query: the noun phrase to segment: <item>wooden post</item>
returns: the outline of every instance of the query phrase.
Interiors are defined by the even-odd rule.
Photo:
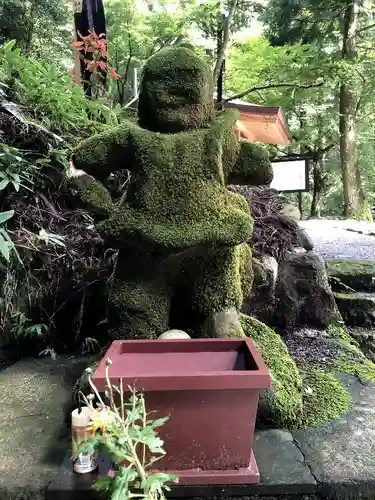
[[[80,85],[82,80],[81,77],[81,62],[79,52],[76,50],[74,50],[75,55],[74,72],[74,82],[78,85]],[[72,4],[74,16],[78,13],[81,13],[83,8],[83,0],[72,0]],[[77,36],[77,32],[74,18],[73,20],[74,24],[74,41],[78,40]]]

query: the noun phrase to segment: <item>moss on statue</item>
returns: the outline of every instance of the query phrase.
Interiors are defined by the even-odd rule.
[[[272,170],[268,156],[262,148],[239,142],[234,131],[239,116],[238,110],[226,110],[216,114],[214,106],[212,72],[208,64],[187,47],[166,48],[147,61],[144,68],[139,99],[138,122],[129,121],[81,143],[72,154],[75,166],[102,182],[116,170],[128,169],[132,174],[123,206],[114,208],[106,219],[97,224],[98,231],[109,245],[119,249],[118,261],[109,306],[110,335],[122,338],[154,338],[171,326],[203,335],[207,318],[221,311],[240,308],[244,295],[252,286],[251,252],[247,244],[251,236],[253,223],[246,200],[241,196],[228,190],[227,185],[234,174],[238,182],[252,184],[269,177]],[[106,197],[104,185],[97,183],[97,210],[103,210],[103,201]],[[95,189],[91,183],[89,192],[82,194],[95,203]],[[229,329],[241,336],[241,324],[234,324]]]

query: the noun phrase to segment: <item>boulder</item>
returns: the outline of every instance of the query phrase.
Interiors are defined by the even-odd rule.
[[[282,209],[280,210],[280,214],[287,216],[297,221],[301,220],[301,214],[299,208],[292,204],[285,202],[283,205]]]
[[[278,264],[275,258],[269,255],[263,255],[258,259],[253,258],[252,264],[254,276],[253,287],[249,295],[245,297],[242,307],[242,312],[255,317],[266,323],[267,323],[274,313],[274,295],[278,272]]]
[[[358,260],[328,260],[326,263],[327,272],[330,279],[332,288],[336,291],[343,291],[343,289],[348,287],[356,291],[375,291],[375,260],[368,260],[364,261]]]
[[[298,226],[298,230],[297,232],[301,247],[308,251],[312,251],[314,249],[314,245],[311,238],[310,237],[306,231],[306,230]]]
[[[375,362],[375,328],[353,327],[348,327],[348,330],[351,336],[358,344],[362,352],[365,354],[367,358],[374,362]]]
[[[348,326],[359,327],[371,327],[375,326],[375,293],[357,292],[352,293],[336,293],[334,294],[337,306],[345,322]]]
[[[279,264],[279,270],[276,288],[276,309],[274,319],[275,326],[281,330],[288,330],[299,327],[310,327],[320,329],[324,329],[328,327],[336,310],[336,304],[328,280],[323,259],[316,253],[312,251],[306,252],[289,252]]]
[[[187,339],[191,339],[190,335],[185,332],[181,330],[175,329],[173,329],[165,332],[158,337],[158,339],[165,339],[163,340],[172,339],[180,339],[178,340]]]

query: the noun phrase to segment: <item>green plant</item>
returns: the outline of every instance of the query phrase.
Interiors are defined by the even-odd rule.
[[[21,187],[30,190],[34,183],[34,178],[39,172],[39,167],[31,163],[24,157],[23,152],[16,148],[0,143],[0,191],[3,190],[9,186],[18,192]]]
[[[151,472],[150,467],[158,460],[164,456],[163,442],[158,435],[156,429],[161,426],[167,421],[168,417],[150,420],[146,411],[144,395],[129,387],[131,394],[129,401],[124,401],[124,390],[122,378],[119,387],[112,384],[109,375],[109,368],[112,364],[110,359],[106,359],[106,377],[107,389],[106,393],[109,405],[105,404],[91,378],[91,369],[87,369],[89,381],[93,394],[86,396],[82,395],[84,403],[92,410],[91,428],[96,431],[94,437],[79,445],[77,453],[91,453],[96,450],[101,449],[105,450],[111,457],[115,467],[113,475],[98,480],[94,485],[95,489],[109,493],[111,500],[121,500],[140,499],[157,500],[165,498],[164,492],[171,490],[166,483],[177,482],[177,477],[169,474]],[[93,402],[95,395],[98,401],[98,407],[94,409]]]
[[[0,45],[0,82],[6,83],[13,96],[13,100],[19,104],[26,114],[28,119],[34,118],[46,128],[75,142],[77,136],[84,136],[101,130],[107,125],[118,125],[121,111],[119,106],[112,108],[105,98],[101,98],[94,100],[87,99],[81,86],[74,84],[65,68],[57,64],[38,60],[23,55],[13,41]]]
[[[43,337],[47,334],[48,330],[47,325],[43,324],[32,324],[31,321],[24,313],[17,311],[12,316],[12,323],[11,332],[15,338],[25,337],[32,338],[39,338]]]
[[[0,212],[0,256],[8,262],[9,262],[10,258],[10,254],[12,250],[16,253],[19,258],[17,251],[15,249],[13,241],[11,239],[5,226],[5,224],[8,220],[12,218],[14,214],[14,210],[8,210],[10,211]]]

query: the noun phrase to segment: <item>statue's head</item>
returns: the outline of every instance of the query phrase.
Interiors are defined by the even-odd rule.
[[[145,65],[142,80],[138,108],[139,123],[143,127],[153,131],[170,133],[202,127],[212,122],[214,114],[213,85],[212,73],[208,64],[190,49],[186,47],[180,46],[164,49],[149,59]]]

